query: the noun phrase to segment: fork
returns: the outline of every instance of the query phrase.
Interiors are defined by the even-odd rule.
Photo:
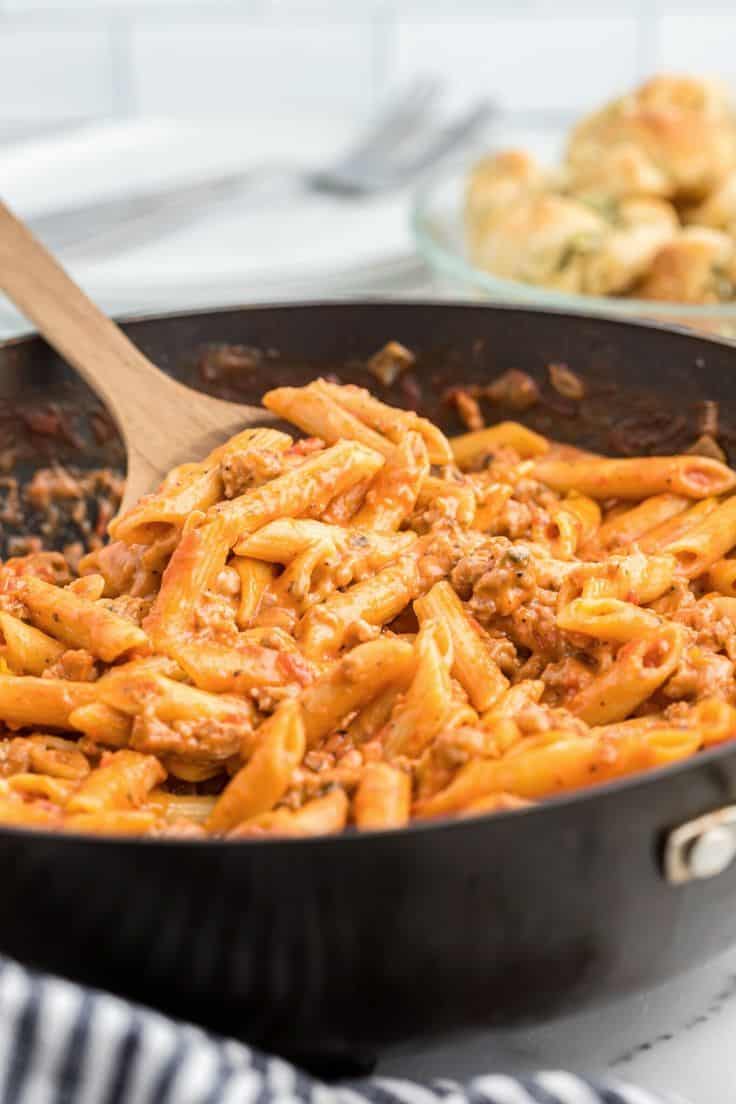
[[[433,109],[440,95],[439,81],[423,76],[399,94],[364,135],[335,162],[315,170],[274,166],[228,173],[199,182],[173,186],[124,198],[115,198],[52,211],[27,220],[28,227],[52,250],[93,256],[129,248],[156,239],[213,209],[259,193],[270,199],[286,186],[286,194],[309,191],[343,197],[361,197],[398,187],[414,179],[470,140],[484,125],[491,115],[491,106],[483,100],[438,129],[432,125]]]

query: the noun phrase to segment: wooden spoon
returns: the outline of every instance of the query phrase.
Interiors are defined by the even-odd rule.
[[[4,204],[0,203],[0,288],[36,327],[50,345],[73,366],[101,398],[116,421],[127,449],[127,476],[121,511],[155,487],[173,466],[201,458],[232,435],[246,426],[274,421],[271,415],[261,408],[230,403],[194,391],[161,372],[83,292],[48,251]]]

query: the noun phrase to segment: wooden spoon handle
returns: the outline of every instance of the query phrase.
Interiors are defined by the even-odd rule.
[[[114,413],[126,435],[135,429],[135,435],[144,434],[148,421],[153,426],[160,422],[161,408],[151,394],[181,386],[168,378],[136,348],[114,322],[105,315],[70,278],[61,266],[20,220],[0,200],[0,287],[26,317],[32,321],[50,344],[81,374]]]

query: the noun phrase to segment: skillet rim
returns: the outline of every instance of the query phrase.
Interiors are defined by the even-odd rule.
[[[717,762],[736,752],[736,741],[727,742],[682,760],[592,786],[559,794],[527,807],[463,817],[442,817],[413,820],[401,828],[356,832],[352,830],[335,834],[310,837],[265,837],[257,839],[141,837],[96,833],[85,833],[0,825],[0,838],[106,846],[110,844],[128,847],[202,848],[285,847],[302,850],[317,846],[352,846],[354,841],[389,840],[430,833],[469,830],[520,815],[542,817],[557,810],[634,788]],[[378,295],[351,299],[328,299],[252,302],[208,308],[190,308],[176,311],[124,314],[113,319],[123,325],[152,322],[175,322],[205,316],[272,311],[327,309],[341,312],[366,307],[380,308],[445,309],[512,315],[535,315],[558,318],[570,324],[592,322],[614,328],[657,333],[672,333],[695,342],[736,350],[736,340],[694,331],[691,327],[650,320],[579,314],[575,312],[531,305],[479,302],[466,299],[386,298]],[[30,329],[0,339],[0,353],[36,339],[44,340],[36,330]]]

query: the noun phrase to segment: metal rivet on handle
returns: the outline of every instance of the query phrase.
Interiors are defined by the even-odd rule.
[[[678,885],[699,879],[705,879],[719,875],[729,867],[736,857],[736,806],[728,806],[688,822],[669,833],[665,848],[664,863],[665,876],[670,883]]]

